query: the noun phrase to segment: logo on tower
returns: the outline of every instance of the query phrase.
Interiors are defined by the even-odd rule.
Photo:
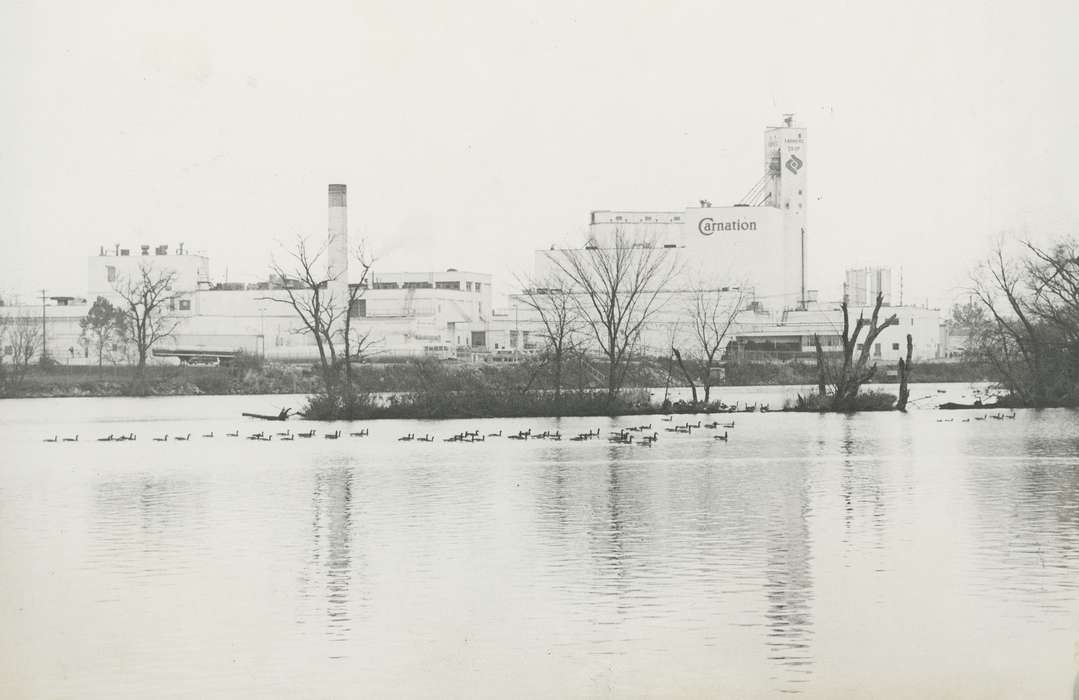
[[[804,164],[802,160],[798,158],[795,154],[791,154],[784,166],[793,174],[797,175],[799,171]]]

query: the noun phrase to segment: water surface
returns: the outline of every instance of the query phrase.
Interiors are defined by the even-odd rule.
[[[777,697],[1070,697],[1079,629],[1079,414],[1072,411],[1019,411],[1014,419],[969,420],[984,413],[920,411],[864,415],[736,414],[728,443],[712,439],[713,429],[678,435],[663,428],[710,417],[424,421],[318,424],[315,440],[257,442],[223,435],[286,427],[239,419],[240,410],[274,411],[287,397],[177,397],[154,399],[41,399],[0,402],[0,600],[0,697]],[[650,424],[660,437],[655,448],[590,442],[490,439],[476,444],[443,443],[450,434],[558,430],[564,434]],[[135,432],[136,442],[96,442],[94,437]],[[436,435],[433,443],[398,442],[407,433]],[[165,434],[192,434],[189,442],[153,442]],[[44,443],[44,437],[77,435],[78,443]],[[339,427],[347,436],[334,442],[320,435]],[[365,426],[370,437],[346,437]]]

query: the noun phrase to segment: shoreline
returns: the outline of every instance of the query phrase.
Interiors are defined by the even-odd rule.
[[[218,367],[148,366],[141,387],[136,388],[134,367],[107,367],[65,366],[50,368],[32,367],[19,382],[0,383],[0,399],[43,398],[171,396],[235,396],[317,394],[320,388],[319,374],[312,365],[251,362]],[[362,394],[382,395],[433,392],[471,391],[477,387],[496,393],[521,393],[522,387],[530,384],[526,365],[429,365],[421,374],[412,364],[357,365],[355,392]],[[816,368],[802,364],[773,364],[760,363],[731,366],[726,381],[712,385],[713,397],[730,390],[760,387],[816,386]],[[950,362],[916,364],[912,383],[984,383],[992,381],[985,368]],[[656,371],[655,365],[642,364],[636,376],[628,378],[626,392],[667,387],[672,393],[689,395],[690,387],[678,376]],[[565,395],[600,389],[592,383],[575,384],[562,388]],[[885,376],[873,384],[898,388],[898,381]],[[537,392],[554,390],[540,380],[528,391]]]

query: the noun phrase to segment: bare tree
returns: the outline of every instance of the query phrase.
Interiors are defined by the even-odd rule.
[[[35,355],[39,350],[42,341],[40,321],[30,316],[16,317],[0,316],[0,354],[10,345],[11,351],[11,371],[0,374],[0,387],[6,395],[20,388]]]
[[[1079,249],[1074,241],[1064,241],[1048,251],[1027,242],[1022,243],[1025,258],[1008,253],[1005,240],[1000,240],[989,258],[974,273],[973,292],[988,311],[992,322],[977,344],[980,353],[991,365],[1008,388],[1024,405],[1042,406],[1073,403],[1079,400],[1079,259]]]
[[[325,242],[311,251],[305,238],[298,236],[294,248],[286,252],[287,262],[283,263],[274,258],[271,268],[275,283],[279,283],[284,296],[270,295],[262,299],[291,306],[303,325],[297,332],[309,334],[315,342],[319,354],[320,368],[326,390],[329,395],[336,396],[337,384],[335,374],[337,359],[334,328],[336,324],[347,311],[347,299],[333,299],[325,262],[320,261],[328,248]]]
[[[543,363],[551,365],[555,402],[560,400],[563,381],[564,363],[572,352],[578,347],[579,341],[578,336],[581,326],[573,296],[559,276],[551,276],[541,281],[533,280],[519,280],[522,287],[522,301],[537,314],[543,327],[545,345]]]
[[[870,380],[875,375],[876,365],[868,366],[871,349],[880,333],[888,327],[898,325],[898,317],[893,314],[878,324],[880,311],[883,304],[883,294],[878,292],[871,318],[867,321],[861,313],[851,331],[848,305],[845,300],[841,305],[843,319],[841,364],[837,367],[828,366],[818,335],[813,335],[818,365],[818,386],[822,399],[826,393],[826,386],[830,384],[832,389],[831,407],[835,410],[845,410],[851,407],[862,385]],[[859,338],[863,328],[867,331],[864,340],[859,344]]]
[[[590,332],[607,361],[607,392],[609,401],[613,401],[625,378],[631,357],[638,345],[643,329],[660,308],[659,297],[666,290],[677,269],[669,249],[654,246],[650,241],[632,242],[620,231],[615,231],[610,247],[589,246],[584,249],[566,249],[547,253],[555,266],[584,325]]]
[[[909,377],[912,365],[912,361],[913,343],[911,334],[906,334],[906,357],[898,360],[898,374],[900,382],[899,395],[896,407],[897,410],[905,412],[909,397]]]
[[[365,254],[365,247],[361,245],[354,252],[354,260],[360,272],[359,279],[349,284],[347,312],[344,317],[343,342],[344,347],[346,400],[348,404],[348,412],[351,416],[354,398],[352,365],[353,361],[361,361],[372,342],[370,329],[359,330],[353,335],[352,319],[359,316],[360,302],[368,287],[368,278],[373,261]]]
[[[312,249],[305,238],[298,236],[294,248],[286,252],[287,262],[272,261],[271,270],[284,295],[272,295],[262,298],[268,301],[287,305],[293,309],[302,324],[297,332],[310,335],[314,341],[319,355],[320,369],[327,394],[334,399],[340,398],[342,388],[351,396],[352,374],[349,361],[367,344],[367,335],[355,336],[352,331],[352,317],[365,290],[371,263],[365,257],[361,246],[354,255],[362,270],[361,278],[348,287],[345,294],[335,293],[337,279],[329,277],[323,257],[327,252],[326,241]],[[339,346],[343,349],[345,386],[341,387],[338,380]]]
[[[149,264],[140,264],[136,273],[118,278],[114,285],[114,289],[121,299],[120,309],[124,319],[123,323],[127,339],[134,345],[137,355],[136,379],[141,379],[151,349],[162,340],[172,335],[179,323],[178,319],[170,318],[165,312],[175,299],[175,294],[172,288],[177,276],[174,270],[157,268]]]
[[[690,355],[696,359],[699,366],[698,374],[703,388],[705,404],[709,402],[712,383],[712,370],[715,360],[725,346],[730,330],[743,306],[745,295],[741,287],[725,291],[702,288],[694,290],[687,315],[692,336],[690,342],[694,348]],[[690,383],[694,403],[698,402],[694,378],[686,365],[678,348],[671,348],[685,379]]]

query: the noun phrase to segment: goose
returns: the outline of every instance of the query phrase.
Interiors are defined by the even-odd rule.
[[[295,436],[291,434],[289,434],[281,437],[282,442],[283,441],[293,441]]]
[[[162,437],[158,438],[157,437],[153,438],[154,441],[161,442],[166,442],[168,439],[168,434],[166,434]]]
[[[434,438],[431,434],[427,434],[424,436],[416,439],[419,441],[428,442],[434,442]]]
[[[350,437],[356,437],[360,438],[365,437],[369,435],[369,429],[365,428],[359,431],[350,433]]]
[[[673,416],[665,416],[660,419],[666,422],[669,422],[673,420]]]
[[[715,429],[719,427],[719,425],[718,421],[714,421],[714,422],[706,424],[703,427],[707,429]]]
[[[302,438],[312,438],[315,433],[315,429],[311,429],[306,432],[297,433],[298,436]]]
[[[238,437],[239,435],[239,431],[237,430],[233,432],[227,432],[226,435],[228,437]]]
[[[502,435],[502,431],[501,429],[496,433],[489,433],[488,432],[487,437],[501,437]]]
[[[77,433],[73,438],[63,438],[64,443],[65,442],[78,442],[79,436]]]
[[[329,439],[337,439],[341,436],[341,432],[339,429],[332,433],[324,434],[324,438]]]
[[[734,429],[735,425],[735,421],[731,421],[731,422],[723,424],[722,424],[718,427],[722,427],[726,429]]]
[[[212,438],[214,437],[214,433],[212,430],[210,433],[201,435],[204,438]]]
[[[179,441],[188,441],[190,438],[191,433],[189,433],[182,437],[180,436],[176,436],[175,435],[174,440]]]
[[[42,441],[52,443],[58,442],[58,436],[55,435],[51,438],[46,438]]]
[[[712,437],[717,440],[724,441],[728,441],[728,434],[726,431],[723,435],[719,435],[717,434]]]
[[[285,437],[291,435],[291,431],[289,430],[285,430],[287,431],[275,433],[280,437]]]
[[[1010,419],[1016,419],[1016,413],[1013,411],[1011,414],[1005,415],[1005,418]]]
[[[109,434],[107,437],[97,438],[97,441],[112,441],[115,439],[113,434]]]
[[[411,441],[415,439],[415,437],[413,433],[409,434],[398,438],[398,441]]]

